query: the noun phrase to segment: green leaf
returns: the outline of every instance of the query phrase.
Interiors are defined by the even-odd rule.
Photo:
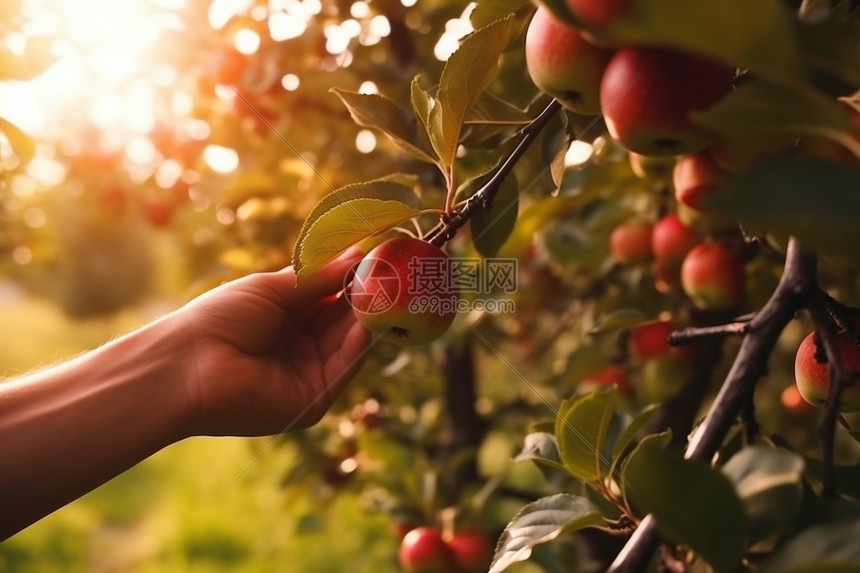
[[[0,118],[0,133],[6,136],[12,148],[21,161],[25,163],[31,160],[35,154],[35,143],[30,137],[13,124],[4,119]]]
[[[567,494],[559,494],[540,499],[527,505],[508,523],[497,544],[494,560],[488,573],[499,573],[515,563],[523,561],[529,558],[535,546],[551,541],[563,533],[603,524],[604,518],[597,506],[584,497]]]
[[[762,567],[761,573],[860,573],[860,545],[857,541],[860,536],[860,518],[813,526],[808,528],[796,535],[774,553]]]
[[[624,431],[615,442],[612,449],[612,455],[613,465],[617,465],[623,453],[632,442],[636,435],[653,417],[659,409],[659,405],[655,404],[651,404],[643,408],[630,422],[626,427]]]
[[[778,0],[725,0],[703,4],[686,0],[636,0],[631,14],[613,26],[609,36],[615,42],[638,45],[645,44],[673,47],[700,54],[737,66],[752,68],[756,74],[788,80],[799,80],[803,74],[802,58],[793,14]]]
[[[524,442],[523,450],[513,459],[514,462],[531,461],[564,471],[567,471],[561,461],[557,439],[553,434],[545,432],[533,432],[526,435]]]
[[[692,114],[693,119],[698,123],[729,139],[741,139],[752,143],[770,140],[775,136],[795,138],[800,135],[811,134],[830,138],[844,144],[856,146],[851,118],[845,106],[819,92],[809,89],[789,88],[763,81],[751,80],[744,83],[737,89],[708,110]]]
[[[532,117],[527,112],[504,100],[491,92],[484,91],[469,109],[464,121],[465,124],[481,124],[518,127],[526,125],[532,121]]]
[[[516,178],[511,172],[502,182],[498,191],[489,209],[479,209],[474,212],[469,222],[471,231],[472,240],[478,252],[484,257],[494,257],[515,228],[518,213],[519,197],[519,188]]]
[[[382,201],[396,201],[415,211],[421,208],[421,200],[412,189],[401,182],[402,176],[394,175],[390,177],[345,186],[323,197],[314,207],[308,215],[301,229],[293,252],[292,263],[297,273],[302,274],[303,268],[302,249],[306,238],[311,229],[318,219],[333,209],[356,199],[376,199]],[[335,254],[330,257],[334,258]]]
[[[617,391],[613,386],[593,391],[589,393],[575,396],[563,402],[556,419],[555,432],[559,447],[560,456],[567,471],[576,478],[588,482],[594,482],[601,479],[603,469],[611,465],[604,455],[606,439],[615,412],[614,408],[617,402]]]
[[[727,478],[704,461],[683,459],[678,452],[666,450],[654,441],[643,441],[625,463],[624,478],[627,483],[627,492],[634,504],[656,518],[658,530],[671,541],[688,546],[712,566],[717,573],[736,571],[746,548],[747,525],[742,504]]]
[[[509,16],[476,31],[465,38],[459,48],[448,60],[441,75],[436,105],[429,110],[429,136],[443,166],[448,167],[452,166],[456,157],[461,131],[468,109],[494,77],[498,66],[498,59],[508,43],[516,26],[516,20]]]
[[[597,317],[594,323],[586,333],[590,335],[605,334],[627,330],[636,326],[652,321],[653,319],[646,316],[643,312],[636,309],[626,309],[619,309]]]
[[[805,464],[803,458],[799,455],[788,451],[766,446],[749,446],[731,457],[721,469],[734,485],[735,489],[743,504],[747,518],[750,524],[750,539],[755,541],[782,533],[793,528],[800,515],[803,498],[802,478]]]
[[[860,196],[857,191],[860,184],[860,166],[801,157],[781,157],[769,161],[735,179],[725,188],[709,198],[708,207],[716,215],[731,218],[754,230],[795,236],[808,246],[860,258]]]
[[[354,121],[361,126],[381,131],[390,137],[399,148],[417,159],[430,163],[437,162],[432,152],[422,139],[419,131],[420,127],[415,118],[391,99],[379,94],[362,94],[333,87],[330,91],[340,98],[349,111]]]
[[[528,0],[481,0],[469,16],[470,21],[474,28],[481,28],[493,22],[510,14],[531,10],[531,2]]]
[[[386,201],[363,198],[350,200],[327,211],[313,223],[302,241],[299,251],[300,270],[296,270],[297,276],[301,274],[311,274],[341,253],[347,248],[367,238],[381,233],[418,215],[419,211],[399,201]]]

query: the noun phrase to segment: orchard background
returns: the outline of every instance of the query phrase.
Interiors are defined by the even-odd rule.
[[[517,260],[517,291],[482,294],[515,303],[515,313],[463,312],[442,339],[408,350],[381,342],[339,403],[317,427],[271,439],[193,439],[170,448],[0,545],[0,571],[397,571],[400,537],[419,524],[452,532],[476,530],[499,542],[492,571],[593,571],[612,570],[731,571],[860,571],[857,415],[839,412],[837,393],[817,395],[828,407],[811,408],[796,394],[794,361],[800,341],[818,327],[818,360],[828,355],[834,375],[852,384],[860,245],[860,148],[855,93],[860,85],[860,39],[856,1],[726,0],[707,4],[668,0],[599,3],[630,8],[619,20],[598,24],[568,10],[589,2],[546,1],[555,19],[580,27],[605,50],[658,48],[709,59],[730,72],[731,91],[689,117],[705,142],[685,152],[662,140],[650,158],[633,156],[609,136],[603,117],[560,110],[534,84],[525,63],[525,36],[536,5],[524,0],[269,0],[5,1],[0,8],[0,371],[7,376],[75,354],[145,322],[228,279],[295,263],[306,274],[352,242],[368,249],[380,240],[361,228],[369,219],[384,233],[421,230],[455,257]],[[678,268],[689,250],[716,250],[732,264],[698,286]],[[665,218],[686,233],[684,245],[645,249]],[[668,101],[693,81],[679,66],[658,82]],[[706,257],[704,268],[720,271],[724,265]],[[319,229],[350,235],[340,243]],[[659,116],[633,108],[631,117]]]

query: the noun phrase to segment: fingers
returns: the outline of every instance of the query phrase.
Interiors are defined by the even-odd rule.
[[[363,252],[357,247],[351,247],[335,259],[310,276],[304,279],[299,283],[298,288],[303,297],[307,296],[312,301],[341,291],[345,286],[345,280],[349,271],[363,256]]]
[[[314,273],[297,282],[297,277],[292,265],[276,272],[264,273],[249,276],[247,280],[251,280],[256,284],[265,288],[267,292],[265,296],[286,309],[313,312],[318,302],[343,290],[348,271],[363,257],[363,252],[357,247],[352,247]]]
[[[352,321],[345,320],[341,324],[345,325],[347,329],[341,340],[340,349],[329,356],[324,367],[326,379],[330,381],[330,395],[333,400],[354,377],[364,364],[371,345],[371,334],[359,323],[353,319]]]

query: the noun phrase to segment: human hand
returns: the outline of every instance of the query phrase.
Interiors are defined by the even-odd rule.
[[[359,324],[341,291],[346,273],[363,255],[353,248],[296,286],[296,275],[291,267],[275,272],[253,274],[223,285],[199,297],[177,312],[172,319],[186,338],[184,383],[193,414],[188,434],[229,435],[266,435],[311,425],[319,420],[339,393],[361,367],[370,343],[370,333]]]

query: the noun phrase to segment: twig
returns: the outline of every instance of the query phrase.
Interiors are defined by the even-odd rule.
[[[504,180],[512,170],[525,152],[556,113],[561,109],[561,105],[557,100],[553,100],[534,120],[522,129],[523,137],[508,157],[499,167],[490,180],[464,202],[462,206],[452,211],[449,215],[441,217],[441,221],[427,233],[424,239],[436,246],[442,246],[455,235],[456,231],[463,227],[478,208],[489,209]]]
[[[687,327],[670,333],[669,340],[670,345],[679,346],[690,344],[697,341],[702,338],[709,337],[727,335],[734,335],[743,336],[747,334],[749,330],[749,321],[738,321],[732,323],[714,326],[698,327]]]
[[[785,326],[805,303],[808,296],[817,286],[816,280],[817,262],[815,255],[803,250],[795,238],[791,238],[788,247],[784,273],[776,289],[762,310],[750,321],[747,335],[744,339],[732,366],[704,421],[695,431],[687,448],[685,457],[689,459],[711,459],[720,446],[747,400],[751,399],[756,383],[765,371],[767,359]],[[610,567],[606,573],[633,573],[645,570],[659,543],[654,515],[647,515],[635,533]]]
[[[825,498],[836,498],[836,490],[834,466],[834,443],[837,419],[839,415],[839,407],[843,390],[853,382],[850,372],[845,368],[835,341],[838,325],[830,311],[829,297],[819,288],[810,294],[807,306],[814,323],[817,334],[816,341],[824,351],[828,363],[830,383],[825,404],[825,413],[819,432],[822,440],[823,456],[822,490],[821,495]]]

